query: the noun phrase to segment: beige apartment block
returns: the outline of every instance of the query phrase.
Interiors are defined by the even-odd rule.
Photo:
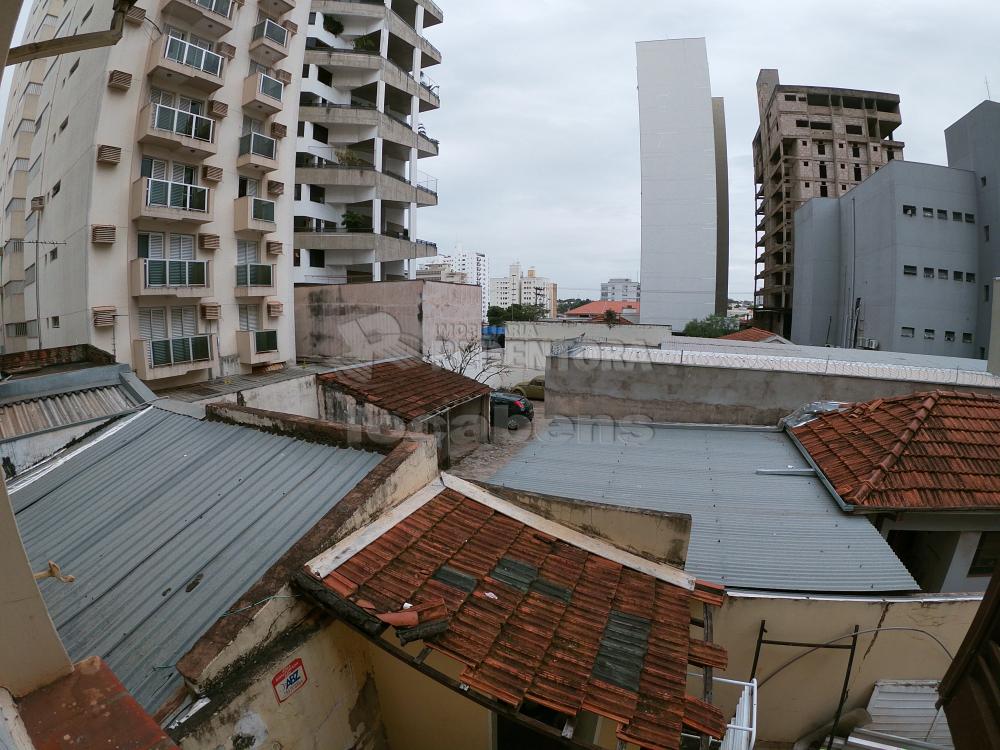
[[[894,139],[894,132],[901,126],[900,97],[894,94],[862,90],[780,84],[777,69],[761,69],[757,82],[760,125],[753,142],[757,235],[755,324],[789,338],[790,334],[794,278],[794,238],[793,215],[796,208],[814,197],[839,197],[893,159],[902,159],[904,143]]]
[[[519,263],[510,265],[507,276],[490,278],[490,305],[507,308],[515,304],[537,306],[544,309],[545,315],[553,319],[557,317],[557,284],[547,278],[538,276],[534,268],[530,268],[523,274]]]
[[[438,141],[430,137],[421,117],[440,106],[439,87],[426,75],[426,69],[441,62],[441,52],[423,36],[426,29],[443,22],[443,12],[432,0],[399,0],[352,2],[340,0],[316,0],[308,19],[306,49],[302,69],[294,196],[294,281],[300,285],[416,279],[416,258],[436,256],[437,244],[418,238],[418,208],[437,205],[437,180],[419,169],[420,160],[438,155]]]
[[[36,60],[16,68],[0,154],[4,214],[1,222],[4,348],[8,353],[88,342],[132,366],[141,378],[157,388],[294,361],[291,186],[295,178],[295,122],[309,5],[292,0],[139,0],[126,19],[124,35],[116,46]],[[108,29],[112,4],[94,0],[52,0],[34,3],[24,41]]]

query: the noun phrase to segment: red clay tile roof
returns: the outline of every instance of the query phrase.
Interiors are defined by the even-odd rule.
[[[828,413],[791,430],[845,502],[867,509],[907,510],[967,510],[1000,509],[1000,398],[969,393],[933,391],[855,404],[842,411]]]
[[[321,384],[342,390],[357,399],[373,404],[407,421],[417,419],[478,396],[490,394],[489,386],[457,373],[414,358],[361,366],[340,370],[319,376]]]
[[[755,327],[750,327],[720,337],[721,339],[754,342],[766,342],[772,340],[784,340],[779,335],[769,331]]]
[[[723,667],[727,661],[724,648],[689,638],[692,602],[722,603],[723,588],[698,581],[694,592],[557,538],[448,487],[348,558],[322,579],[327,590],[396,628],[401,641],[421,638],[428,646],[465,664],[460,680],[477,691],[518,708],[527,700],[572,717],[585,709],[618,722],[618,737],[646,748],[677,750],[683,725],[719,738],[726,727],[720,709],[685,694],[688,664]],[[407,638],[406,629],[419,625],[421,633]]]
[[[570,310],[565,313],[568,316],[596,316],[603,315],[606,311],[611,310],[620,315],[627,310],[638,312],[640,308],[640,303],[636,301],[594,301]]]

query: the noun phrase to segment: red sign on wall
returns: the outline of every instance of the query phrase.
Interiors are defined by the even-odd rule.
[[[272,687],[278,702],[282,703],[306,684],[307,678],[302,659],[295,659],[272,678]]]

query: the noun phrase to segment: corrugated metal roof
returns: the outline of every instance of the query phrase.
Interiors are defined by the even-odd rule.
[[[692,574],[730,587],[782,591],[823,592],[913,591],[919,587],[869,521],[843,512],[817,477],[758,474],[757,469],[810,469],[789,438],[781,432],[754,428],[623,425],[612,426],[554,421],[539,438],[529,443],[489,481],[508,487],[595,502],[692,515],[692,528],[686,568]]]
[[[0,405],[0,439],[5,440],[51,429],[90,421],[127,411],[136,405],[126,392],[118,385],[97,388]]]
[[[58,631],[72,659],[101,655],[145,709],[155,711],[182,682],[173,666],[218,617],[382,459],[378,454],[306,442],[233,425],[203,421],[151,408],[103,439],[99,436],[46,473],[27,474],[10,488],[21,537],[33,566],[40,570],[50,558],[77,579],[72,585],[43,580],[39,585]]]
[[[569,356],[577,358],[629,362],[804,373],[931,383],[942,385],[993,388],[1000,389],[1000,378],[986,371],[986,361],[904,353],[809,347],[785,344],[676,338],[665,340],[660,349],[590,344],[573,348]]]
[[[45,367],[38,375],[0,382],[0,442],[54,429],[94,421],[124,413],[152,400],[155,396],[136,377],[126,365],[112,365],[67,368]]]
[[[954,746],[944,711],[935,707],[938,699],[937,681],[877,681],[867,708],[873,722],[864,726],[864,730],[878,732],[898,737],[930,743],[951,750]]]

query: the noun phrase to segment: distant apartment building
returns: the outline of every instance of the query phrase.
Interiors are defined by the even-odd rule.
[[[613,278],[608,281],[601,284],[601,300],[617,302],[622,301],[631,302],[638,301],[640,297],[640,286],[639,282],[635,282],[628,278]]]
[[[757,263],[754,324],[786,337],[792,334],[795,266],[793,216],[796,208],[813,197],[839,197],[893,159],[902,159],[904,144],[892,138],[901,121],[898,95],[864,90],[780,84],[778,70],[762,68],[756,81],[760,124],[753,141],[754,178],[756,187]]]
[[[214,375],[246,372],[294,359],[292,300],[292,209],[286,186],[293,184],[295,115],[307,6],[288,0],[261,0],[248,4],[219,0],[155,0],[129,10],[122,38],[115,46],[35,60],[15,70],[0,153],[4,213],[0,223],[3,331],[5,351],[16,352],[86,342],[111,353],[157,387],[205,379]],[[111,25],[112,4],[75,0],[36,2],[27,21],[26,42],[105,29]]]
[[[480,286],[482,293],[482,318],[484,322],[487,318],[487,310],[491,303],[490,298],[490,290],[489,259],[484,253],[462,250],[460,246],[452,254],[438,256],[436,260],[438,263],[445,264],[455,273],[464,274],[466,283]]]
[[[450,265],[445,263],[432,263],[417,269],[415,277],[419,280],[424,280],[437,281],[447,283],[455,283],[464,284],[468,283],[466,274],[453,271]]]
[[[429,137],[421,116],[440,107],[439,88],[424,71],[441,62],[441,52],[423,36],[426,29],[443,22],[442,10],[431,0],[396,0],[392,2],[331,2],[316,0],[304,31],[306,38],[299,101],[295,164],[294,225],[294,277],[296,284],[320,284],[415,279],[415,259],[437,255],[437,246],[418,235],[418,208],[437,205],[437,180],[418,169],[420,160],[438,155],[438,141]]]
[[[541,306],[548,316],[553,318],[557,317],[557,285],[546,278],[537,276],[535,269],[529,268],[526,274],[522,273],[520,264],[511,264],[508,276],[490,279],[490,295],[491,305],[507,308],[514,304]]]
[[[946,130],[949,167],[895,160],[843,197],[811,200],[795,212],[796,235],[794,244],[800,293],[794,300],[791,339],[798,344],[866,348],[970,358],[986,358],[991,334],[992,280],[1000,274],[1000,257],[991,230],[1000,220],[1000,103],[985,101]]]
[[[641,323],[668,324],[679,330],[690,320],[726,312],[728,281],[729,225],[728,213],[728,179],[724,103],[721,97],[712,97],[705,38],[637,42],[641,177],[641,276],[643,289]]]

